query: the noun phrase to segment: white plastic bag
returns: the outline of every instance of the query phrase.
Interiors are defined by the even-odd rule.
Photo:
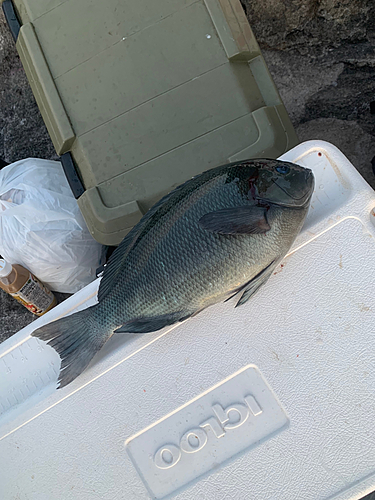
[[[74,293],[95,279],[95,271],[101,263],[103,247],[92,238],[81,214],[77,203],[68,184],[60,162],[31,158],[13,163],[0,170],[0,253],[5,260],[13,264],[20,264],[27,268],[54,291]]]

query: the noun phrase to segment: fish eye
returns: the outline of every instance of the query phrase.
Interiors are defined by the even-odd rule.
[[[276,171],[281,174],[285,175],[286,174],[290,171],[290,168],[287,166],[284,165],[276,167]]]

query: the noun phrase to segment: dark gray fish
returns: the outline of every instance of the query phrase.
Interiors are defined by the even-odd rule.
[[[98,305],[38,328],[32,335],[48,342],[59,354],[62,361],[59,379],[60,387],[67,385],[85,369],[95,354],[114,333],[144,333],[158,330],[191,317],[210,305],[239,294],[238,306],[245,303],[267,280],[288,251],[300,230],[306,217],[314,185],[314,178],[312,172],[294,164],[280,161],[259,159],[227,164],[202,173],[177,188],[156,204],[129,233],[112,255],[102,277],[98,294]]]

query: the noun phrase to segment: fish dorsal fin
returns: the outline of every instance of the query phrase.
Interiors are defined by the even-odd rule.
[[[222,234],[262,234],[271,229],[266,218],[266,208],[254,205],[246,205],[237,207],[227,208],[208,213],[199,220],[199,224],[205,229],[211,232]]]
[[[159,210],[166,206],[171,198],[181,191],[183,187],[186,183],[183,183],[172,191],[159,200],[156,204],[151,207],[142,218],[125,237],[113,253],[110,258],[105,268],[98,292],[98,300],[100,301],[108,295],[111,291],[116,282],[120,270],[129,252],[134,245],[138,237],[147,225],[147,224]]]
[[[125,237],[120,244],[113,253],[110,258],[104,269],[103,276],[101,280],[98,292],[98,300],[101,301],[111,290],[117,276],[122,263],[124,258],[127,254],[133,242],[137,238],[138,231],[134,231],[137,227],[136,225]]]

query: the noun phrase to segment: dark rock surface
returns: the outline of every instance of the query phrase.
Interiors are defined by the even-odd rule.
[[[373,17],[375,5],[371,0],[264,0],[260,2],[253,0],[240,0],[243,6],[259,43],[263,49],[282,50],[287,51],[294,50],[301,54],[310,56],[327,55],[334,49],[346,46],[353,46],[359,43],[369,43],[374,35]]]
[[[375,188],[375,182],[371,162],[375,154],[375,3],[371,0],[267,0],[260,2],[253,0],[242,0],[243,5],[267,63],[301,141],[312,139],[323,139],[333,143],[342,150],[371,185]]]
[[[15,45],[1,10],[0,11],[0,157],[10,163],[17,160],[30,157],[37,157],[49,159],[58,159],[39,111],[16,50]]]
[[[10,337],[10,336],[26,326],[36,319],[38,318],[14,299],[1,290],[0,291],[0,343]],[[55,293],[58,303],[59,303],[66,299],[66,298],[71,295],[67,294]]]

